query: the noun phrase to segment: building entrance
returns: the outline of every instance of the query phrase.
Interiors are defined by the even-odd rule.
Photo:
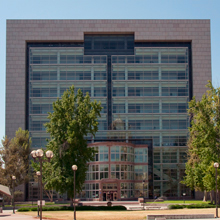
[[[103,195],[103,201],[110,201],[108,200],[113,201],[117,201],[118,199],[118,194],[119,193],[115,192],[109,191],[111,192],[104,192]]]
[[[117,185],[116,183],[105,183],[107,184],[103,184],[103,201],[116,201],[118,200]]]

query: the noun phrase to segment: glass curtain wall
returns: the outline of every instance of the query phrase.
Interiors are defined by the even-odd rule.
[[[152,139],[154,152],[154,176],[152,177],[148,170],[148,179],[153,177],[154,192],[155,196],[180,197],[184,191],[189,195],[190,191],[178,183],[184,176],[184,164],[186,160],[186,146],[189,122],[187,111],[190,95],[190,56],[189,47],[171,46],[163,47],[138,46],[134,42],[134,36],[126,35],[111,36],[106,35],[92,36],[85,36],[84,46],[76,47],[63,47],[56,46],[50,47],[28,46],[28,84],[27,89],[28,93],[27,100],[28,104],[27,115],[27,127],[32,138],[32,147],[35,149],[46,146],[46,138],[50,138],[45,130],[44,123],[48,121],[47,113],[53,111],[52,104],[58,98],[73,84],[76,91],[80,88],[84,94],[89,93],[92,100],[101,101],[103,107],[99,121],[99,129],[95,138],[88,136],[88,142],[110,141],[116,139],[137,144],[146,144],[143,140]],[[132,167],[127,167],[128,171],[126,179],[137,178],[137,184],[123,185],[123,196],[131,195],[136,197],[141,188],[141,172],[147,168],[135,162],[140,159],[144,152],[137,154],[139,158],[135,158],[132,152],[124,154],[114,146],[108,154],[104,145],[98,152],[96,160],[105,163],[96,167],[92,167],[87,174],[89,180],[100,180],[101,176],[110,178],[112,176],[117,178],[117,169],[122,172],[123,167],[119,166],[105,167],[111,159],[115,162],[120,161],[125,157],[134,163]],[[88,195],[96,199],[98,185],[89,184],[84,188],[90,191]]]
[[[151,48],[135,47],[135,56],[112,56],[112,102],[113,122],[119,118],[122,122],[124,130],[123,135],[128,139],[148,137],[152,137],[154,146],[154,196],[180,197],[183,192],[190,193],[178,183],[183,177],[184,164],[186,159],[186,145],[189,122],[187,111],[189,99],[189,56],[187,47],[178,48],[168,47],[159,48],[155,47]]]
[[[75,93],[80,88],[85,96],[86,92],[90,95],[92,100],[96,99],[97,101],[101,101],[103,109],[102,110],[101,118],[99,118],[99,130],[107,130],[107,99],[107,61],[106,56],[84,56],[84,47],[68,48],[39,48],[29,47],[29,95],[28,104],[29,102],[28,126],[32,140],[32,148],[38,148],[46,146],[46,138],[50,137],[45,131],[44,123],[48,121],[47,117],[48,113],[53,111],[52,104],[56,99],[61,97],[68,88],[73,85],[75,86]]]

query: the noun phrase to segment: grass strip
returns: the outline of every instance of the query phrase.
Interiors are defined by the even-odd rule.
[[[77,206],[76,209],[78,211],[112,211],[119,210],[121,211],[126,210],[126,207],[122,206],[110,206],[112,207],[104,206]],[[61,211],[74,210],[74,207],[66,206],[62,206],[56,207],[58,206],[54,206],[52,207],[43,207],[42,210],[45,211]],[[21,208],[16,211],[20,212],[37,211],[37,207],[33,207],[35,208]]]

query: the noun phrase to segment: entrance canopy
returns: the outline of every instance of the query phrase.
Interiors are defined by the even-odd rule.
[[[5,186],[0,184],[0,193],[2,193],[6,195],[11,197],[11,193],[10,192],[9,187]]]

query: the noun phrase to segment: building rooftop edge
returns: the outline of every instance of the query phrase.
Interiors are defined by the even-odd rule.
[[[177,22],[183,21],[181,22],[187,21],[187,24],[190,21],[194,22],[198,22],[200,23],[202,21],[210,22],[212,20],[208,19],[6,19],[6,22],[14,23],[27,22],[33,22],[42,21],[44,22],[51,21],[49,22],[54,21],[64,22],[67,21],[98,21],[96,22],[101,21],[143,21],[147,22],[154,21],[161,22],[159,21],[170,22],[179,21]]]

